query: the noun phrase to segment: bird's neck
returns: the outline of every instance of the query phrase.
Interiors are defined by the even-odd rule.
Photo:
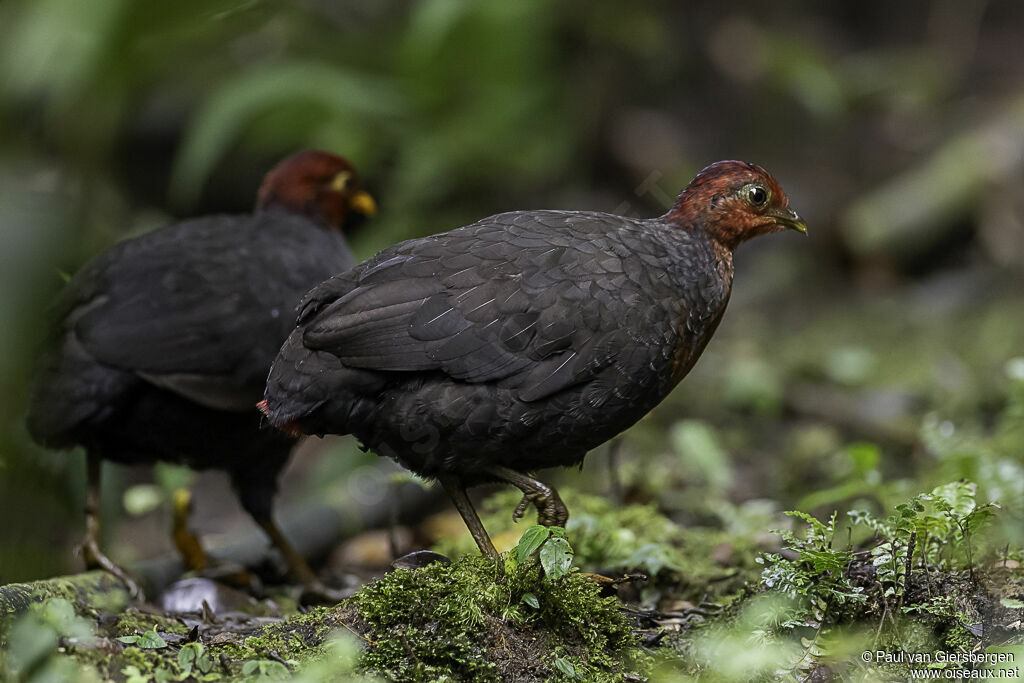
[[[677,252],[672,260],[673,279],[678,283],[680,294],[680,319],[677,326],[679,336],[676,343],[671,375],[672,386],[683,378],[696,361],[720,321],[730,296],[733,277],[733,251],[699,226],[679,228],[675,239]]]
[[[256,207],[256,212],[276,212],[305,217],[314,223],[326,229],[334,229],[340,232],[343,221],[344,211],[340,204],[318,201],[311,198],[303,200],[281,196],[272,193],[262,198]]]
[[[715,267],[721,277],[726,284],[727,290],[731,287],[734,272],[733,261],[733,249],[723,244],[716,239],[711,238],[711,249],[715,259]]]

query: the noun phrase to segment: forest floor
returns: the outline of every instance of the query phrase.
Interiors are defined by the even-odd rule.
[[[898,297],[854,297],[784,318],[741,305],[682,389],[620,439],[590,455],[583,471],[554,474],[571,514],[567,528],[550,533],[510,518],[518,497],[501,489],[482,501],[482,518],[505,558],[501,568],[481,558],[451,511],[347,538],[321,566],[326,580],[352,588],[353,596],[336,606],[300,608],[287,585],[251,591],[201,577],[185,578],[153,591],[150,603],[131,603],[119,582],[101,572],[0,588],[0,678],[25,681],[72,679],[125,681],[379,678],[403,680],[905,680],[928,670],[946,677],[1015,676],[1024,657],[1024,355],[1020,284],[991,275],[934,279]],[[392,567],[394,555],[428,545],[440,555],[415,555]],[[781,326],[792,344],[775,344]]]

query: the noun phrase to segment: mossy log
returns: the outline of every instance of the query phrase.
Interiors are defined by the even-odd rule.
[[[91,571],[80,574],[27,583],[15,583],[0,587],[0,623],[7,616],[22,613],[32,604],[58,598],[115,612],[121,610],[128,604],[130,597],[126,586],[116,577],[104,571]]]

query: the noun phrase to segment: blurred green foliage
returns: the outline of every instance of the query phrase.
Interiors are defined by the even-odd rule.
[[[766,239],[741,250],[731,311],[701,362],[675,395],[625,436],[615,465],[596,452],[584,473],[560,475],[587,490],[605,492],[610,478],[619,478],[624,500],[651,505],[637,513],[753,540],[780,508],[885,510],[911,494],[963,476],[979,483],[978,500],[1004,505],[1003,537],[1020,545],[1024,428],[1020,375],[1024,239],[1019,141],[1021,5],[1013,2],[789,3],[766,12],[763,3],[623,3],[610,0],[496,3],[449,0],[328,1],[194,0],[158,5],[123,0],[6,0],[0,4],[0,517],[0,583],[75,570],[70,550],[81,529],[82,459],[34,448],[21,426],[32,359],[46,325],[46,306],[69,272],[117,239],[186,215],[249,210],[262,173],[278,158],[304,146],[328,148],[352,158],[381,204],[380,216],[353,239],[363,257],[392,241],[454,227],[501,210],[544,207],[607,210],[646,216],[662,212],[695,171],[719,158],[746,158],[772,169],[812,228],[811,240]],[[147,484],[147,475],[106,468],[105,530],[114,531],[123,483]],[[318,464],[320,490],[352,468]],[[628,545],[594,524],[595,539],[620,555]],[[583,507],[569,525],[606,515]],[[751,606],[748,623],[760,624],[766,612]]]
[[[89,682],[101,680],[91,668],[78,665],[72,659],[58,655],[62,643],[70,642],[83,647],[95,647],[95,628],[92,620],[79,616],[71,602],[63,599],[52,599],[33,606],[28,612],[16,619],[6,615],[0,633],[0,676],[3,680],[22,681],[26,683],[43,683],[47,681],[74,680]]]

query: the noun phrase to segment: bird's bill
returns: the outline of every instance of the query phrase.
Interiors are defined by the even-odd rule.
[[[802,233],[807,234],[808,230],[807,226],[803,219],[793,210],[787,208],[772,215],[779,224]]]
[[[375,201],[370,194],[361,190],[353,194],[349,199],[349,207],[355,211],[369,217],[375,215],[377,209]]]

